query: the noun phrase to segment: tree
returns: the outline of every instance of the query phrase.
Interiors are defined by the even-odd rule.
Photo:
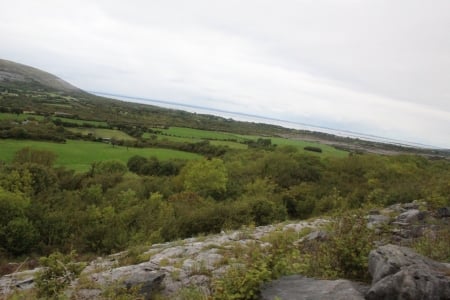
[[[2,216],[0,219],[0,246],[10,253],[17,255],[27,252],[34,245],[37,238],[37,233],[34,227],[26,216],[26,211],[30,204],[29,199],[25,197],[20,193],[14,193],[0,189],[0,209]]]
[[[188,163],[183,169],[184,173],[184,186],[186,190],[196,192],[200,195],[205,197],[210,196],[216,197],[225,192],[228,179],[227,171],[223,162],[221,159],[213,159],[209,160],[205,159]]]
[[[30,163],[40,164],[49,167],[51,167],[55,161],[58,156],[54,153],[49,151],[43,150],[37,150],[26,147],[16,152],[13,161],[15,163],[21,164]]]
[[[122,175],[126,173],[127,172],[127,168],[122,162],[115,160],[108,160],[106,161],[102,161],[93,163],[91,167],[91,170],[94,175],[117,174]]]
[[[140,172],[141,167],[146,163],[147,163],[147,159],[145,157],[138,155],[134,155],[128,159],[127,166],[130,171],[139,174]]]

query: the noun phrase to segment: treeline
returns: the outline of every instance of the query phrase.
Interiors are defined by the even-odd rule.
[[[50,122],[45,123],[36,121],[32,119],[19,122],[15,122],[8,120],[4,120],[0,121],[0,138],[5,139],[17,139],[36,140],[40,141],[65,142],[67,137],[67,131],[63,128],[65,127],[57,126]]]
[[[7,139],[22,139],[42,141],[49,141],[63,143],[68,139],[101,142],[106,142],[103,138],[70,131],[64,127],[92,127],[92,125],[85,123],[79,124],[64,122],[59,119],[52,120],[48,119],[40,121],[31,118],[23,121],[0,120],[0,138]],[[107,141],[114,145],[140,148],[149,147],[170,149],[196,153],[211,157],[217,157],[225,154],[230,149],[225,146],[216,146],[211,144],[206,140],[194,143],[188,143],[165,140],[159,140],[154,138],[146,139],[140,137],[147,128],[141,127],[122,125],[119,129],[137,139],[135,140],[127,140],[111,138]],[[98,125],[97,128],[117,128],[115,127]]]
[[[127,165],[116,161],[95,162],[87,173],[79,173],[52,166],[56,156],[50,152],[24,149],[17,153],[12,163],[0,164],[0,253],[5,258],[35,253],[39,255],[48,254],[56,250],[64,251],[77,250],[79,254],[94,253],[110,253],[137,244],[161,242],[194,235],[219,232],[223,230],[237,228],[245,224],[263,225],[291,218],[305,218],[369,205],[380,206],[421,199],[436,207],[450,205],[450,162],[443,160],[432,161],[416,156],[396,156],[354,155],[347,158],[321,159],[313,155],[301,154],[293,147],[280,147],[271,151],[259,149],[237,152],[227,152],[222,157],[190,161],[160,161],[155,158],[137,156],[130,158]]]

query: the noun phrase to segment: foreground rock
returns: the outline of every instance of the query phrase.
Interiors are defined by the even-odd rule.
[[[408,248],[388,244],[372,251],[369,256],[369,271],[373,278],[371,287],[366,296],[367,300],[388,299],[450,299],[450,267],[446,264],[440,263],[427,258],[420,255]]]
[[[307,278],[302,276],[295,275],[293,276],[287,276],[266,285],[261,292],[261,300],[268,300],[278,299],[289,300],[364,300],[364,292],[367,288],[347,280],[316,280],[311,278]]]
[[[224,257],[229,250],[239,245],[243,246],[253,243],[265,244],[260,240],[275,231],[293,231],[298,232],[306,228],[316,229],[329,222],[322,219],[318,219],[311,222],[303,221],[294,223],[263,226],[254,228],[250,230],[242,230],[196,238],[191,238],[175,242],[153,245],[141,253],[141,257],[149,257],[139,264],[123,266],[119,267],[121,258],[129,255],[124,252],[104,258],[100,258],[92,262],[85,268],[80,277],[84,279],[74,283],[72,296],[77,299],[98,299],[104,297],[104,290],[109,288],[131,290],[135,287],[139,288],[139,293],[149,300],[156,292],[170,299],[177,299],[179,291],[186,287],[194,287],[202,291],[205,296],[211,295],[211,283],[214,278],[223,276],[229,266]]]

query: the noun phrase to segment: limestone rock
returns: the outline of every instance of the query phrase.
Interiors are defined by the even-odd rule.
[[[400,214],[397,218],[397,222],[411,223],[420,220],[422,220],[425,216],[424,212],[419,211],[421,210],[415,209],[410,209],[405,212]]]
[[[442,207],[437,210],[437,216],[440,218],[446,218],[450,217],[450,207]]]
[[[316,241],[323,241],[328,239],[329,238],[329,234],[327,232],[319,230],[320,231],[314,231],[307,235],[303,238],[302,237],[301,242]]]
[[[367,218],[367,227],[370,229],[374,229],[389,223],[390,221],[390,217],[384,215],[378,214],[369,214],[369,216]]]
[[[364,298],[363,292],[366,288],[364,286],[360,286],[347,280],[318,280],[297,275],[287,276],[272,282],[263,287],[261,294],[261,300],[268,300],[279,299],[288,300],[363,300]]]
[[[420,255],[408,248],[392,245],[386,245],[370,252],[369,257],[369,271],[372,276],[372,285],[366,296],[367,300],[388,299],[450,299],[450,268],[446,265],[427,258]]]

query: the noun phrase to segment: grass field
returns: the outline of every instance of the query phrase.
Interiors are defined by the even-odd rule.
[[[36,120],[43,120],[44,118],[45,117],[38,115],[22,114],[16,115],[18,114],[8,113],[0,113],[0,120],[7,120],[22,121],[26,120],[30,118],[34,118]]]
[[[218,146],[227,146],[232,149],[248,149],[248,145],[240,143],[230,141],[212,140],[210,142],[211,145]]]
[[[40,121],[44,119],[44,116],[39,115],[27,114],[19,114],[19,115],[11,113],[0,113],[0,120],[10,120],[21,121],[26,120],[30,118],[32,118]],[[54,120],[58,119],[64,122],[73,124],[78,125],[88,124],[94,127],[101,126],[108,126],[107,122],[99,121],[81,120],[62,117],[52,117],[53,121]]]
[[[12,140],[0,140],[0,160],[10,162],[17,151],[25,147],[29,147],[33,149],[52,151],[58,155],[56,165],[65,167],[80,172],[87,171],[93,161],[118,160],[126,163],[131,156],[136,155],[140,155],[146,157],[154,156],[161,160],[166,160],[174,158],[183,159],[197,159],[202,157],[196,154],[180,151],[166,149],[146,148],[129,148],[118,146],[113,147],[109,144],[95,142],[75,141],[70,140],[66,144],[62,144],[47,142]]]
[[[68,130],[73,132],[76,133],[81,133],[82,135],[86,135],[90,134],[98,138],[113,138],[119,140],[134,140],[136,139],[123,132],[118,130],[109,129],[93,128],[68,128]]]
[[[59,119],[64,122],[79,125],[88,124],[94,127],[101,126],[107,126],[109,125],[105,122],[99,121],[91,121],[85,120],[73,119],[61,117],[52,117],[52,119]]]
[[[312,142],[297,140],[282,138],[274,137],[272,138],[271,139],[273,144],[280,145],[278,146],[285,145],[289,145],[297,147],[301,149],[302,151],[315,154],[322,156],[343,157],[349,156],[347,151],[339,150],[331,146],[326,145],[314,142]],[[318,147],[322,149],[322,153],[319,153],[307,151],[302,148],[306,147],[307,146]]]
[[[197,142],[202,139],[209,139],[212,145],[226,145],[234,149],[247,149],[247,145],[242,143],[247,140],[256,140],[259,138],[271,138],[272,143],[280,146],[285,145],[289,145],[297,147],[301,151],[310,153],[324,157],[344,157],[348,155],[348,152],[336,149],[330,146],[314,142],[303,141],[283,138],[275,137],[266,137],[251,135],[243,135],[212,131],[178,127],[172,127],[168,129],[154,129],[159,130],[166,134],[171,134],[169,135],[157,135],[159,139],[165,139],[182,142]],[[322,153],[310,152],[303,149],[307,146],[318,147],[322,149]],[[237,141],[237,142],[230,141],[231,138]]]
[[[234,139],[240,141],[245,140],[238,135],[230,133],[221,132],[205,130],[194,129],[190,128],[178,127],[171,127],[168,129],[164,129],[154,128],[154,130],[157,130],[169,135],[180,137],[198,139],[208,139],[223,140],[227,140]]]

